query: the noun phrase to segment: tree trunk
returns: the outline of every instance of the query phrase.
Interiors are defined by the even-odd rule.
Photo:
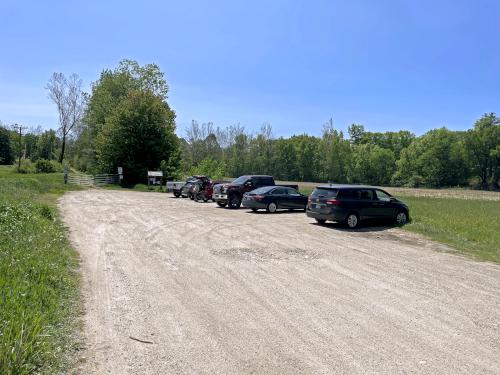
[[[66,136],[67,135],[63,135],[62,142],[61,151],[59,161],[62,165],[64,158],[65,150]]]

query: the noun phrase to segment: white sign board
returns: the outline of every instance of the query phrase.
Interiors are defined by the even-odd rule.
[[[163,172],[161,171],[148,171],[148,177],[163,177]]]
[[[123,167],[117,167],[118,171],[119,176],[120,175],[123,175]]]

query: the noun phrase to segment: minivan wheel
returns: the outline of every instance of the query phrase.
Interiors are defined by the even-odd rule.
[[[277,204],[273,202],[272,202],[270,203],[269,203],[267,207],[267,211],[271,213],[275,213],[277,209]]]
[[[359,220],[358,216],[354,213],[349,213],[346,219],[346,223],[349,228],[352,229],[356,228],[358,225]]]
[[[322,225],[326,223],[326,220],[324,219],[315,219],[318,224]]]
[[[234,209],[236,209],[240,207],[241,203],[241,199],[236,195],[231,195],[233,196],[230,196],[228,204],[229,208]]]
[[[407,216],[406,212],[402,211],[400,211],[396,216],[396,222],[398,225],[402,225],[406,224],[407,220]]]

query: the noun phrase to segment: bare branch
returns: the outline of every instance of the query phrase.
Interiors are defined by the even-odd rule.
[[[86,98],[85,94],[82,90],[82,81],[76,74],[72,74],[68,80],[63,73],[54,73],[45,87],[49,92],[48,97],[56,104],[59,117],[59,127],[58,131],[61,133],[63,142],[61,151],[60,162],[64,159],[65,141],[77,128],[80,123],[84,113]]]

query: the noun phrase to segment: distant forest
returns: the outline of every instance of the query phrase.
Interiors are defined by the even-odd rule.
[[[322,137],[317,137],[303,134],[285,138],[274,138],[271,125],[264,125],[257,134],[248,133],[242,126],[216,127],[212,123],[200,124],[194,121],[181,142],[182,156],[181,160],[182,170],[202,173],[211,171],[218,176],[236,176],[253,173],[270,174],[281,180],[371,184],[388,186],[429,187],[471,186],[477,188],[498,188],[500,166],[500,119],[493,114],[484,114],[469,131],[451,131],[445,128],[434,129],[418,137],[408,131],[388,132],[368,132],[360,123],[349,126],[347,136],[335,129],[330,121],[323,126]]]
[[[21,172],[56,170],[56,163],[69,163],[73,168],[90,173],[116,173],[116,166],[123,166],[127,182],[133,183],[145,181],[146,170],[162,169],[165,175],[174,178],[182,178],[190,174],[205,174],[215,179],[251,174],[269,174],[280,180],[368,184],[384,186],[432,187],[468,187],[486,189],[499,189],[500,169],[500,118],[493,113],[485,114],[466,131],[451,131],[444,127],[432,130],[418,137],[406,130],[394,132],[369,132],[362,124],[351,124],[346,135],[336,129],[331,120],[324,124],[321,137],[300,134],[285,138],[275,136],[269,123],[264,125],[254,134],[238,124],[225,127],[194,121],[181,138],[175,134],[175,113],[167,103],[168,86],[159,68],[153,64],[142,66],[131,60],[123,60],[116,69],[105,69],[93,84],[91,93],[74,94],[81,84],[73,74],[68,81],[59,72],[49,81],[48,90],[60,83],[62,95],[67,84],[69,95],[73,94],[74,110],[65,116],[64,107],[69,101],[56,102],[60,115],[60,130],[31,129],[20,135],[13,127],[0,123],[0,164],[12,164],[17,161]]]

